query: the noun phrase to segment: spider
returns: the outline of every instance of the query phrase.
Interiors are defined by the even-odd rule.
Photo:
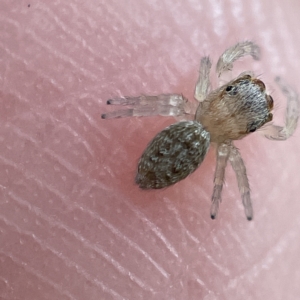
[[[212,91],[209,76],[212,63],[208,56],[202,58],[200,64],[199,77],[196,83],[194,97],[198,101],[196,105],[188,101],[183,95],[175,94],[164,94],[153,96],[128,97],[111,99],[106,102],[111,105],[131,105],[130,109],[120,110],[101,115],[103,119],[133,116],[150,116],[154,115],[173,116],[182,120],[166,128],[157,134],[147,147],[139,160],[135,181],[141,189],[160,189],[172,185],[185,178],[197,169],[202,162],[208,150],[211,142],[216,145],[216,168],[214,178],[214,187],[212,197],[211,218],[215,219],[218,213],[226,166],[229,159],[235,173],[246,216],[249,221],[253,218],[253,212],[250,195],[250,189],[245,166],[238,149],[234,146],[233,141],[238,140],[261,128],[262,133],[269,139],[276,140],[285,140],[291,136],[296,128],[299,114],[299,102],[297,93],[289,87],[278,76],[275,80],[287,98],[287,104],[285,124],[283,127],[272,124],[273,99],[266,91],[265,84],[251,72],[247,71],[225,84]],[[244,41],[226,49],[219,59],[216,66],[216,72],[220,80],[222,73],[232,70],[234,61],[250,54],[255,60],[259,59],[260,51],[258,46],[250,41]]]

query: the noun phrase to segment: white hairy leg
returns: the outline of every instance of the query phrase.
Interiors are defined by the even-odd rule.
[[[233,63],[237,60],[245,56],[250,55],[257,61],[260,57],[260,50],[258,46],[254,43],[250,41],[245,41],[236,44],[233,46],[225,50],[218,60],[216,67],[216,71],[219,77],[221,76],[223,72],[230,71],[233,67]]]
[[[237,148],[232,144],[230,148],[229,160],[236,175],[237,181],[245,211],[245,214],[248,220],[252,220],[253,216],[253,212],[251,200],[250,195],[250,188],[248,180],[245,166],[242,158]]]
[[[210,60],[209,57],[203,57],[201,60],[200,64],[199,75],[195,88],[194,97],[197,101],[202,102],[208,94],[210,86],[210,80],[209,78],[211,66],[212,65]]]
[[[211,214],[211,218],[214,219],[216,218],[221,200],[221,196],[224,180],[225,175],[225,171],[230,151],[230,147],[226,144],[219,144],[217,148],[217,153],[216,168],[214,178],[214,188],[212,197]]]
[[[299,118],[300,106],[299,98],[298,94],[279,77],[276,77],[275,80],[279,86],[283,93],[287,98],[287,103],[285,119],[285,126],[279,126],[272,124],[266,124],[261,130],[265,137],[272,140],[285,140],[291,136],[294,132],[297,126],[298,118]]]
[[[130,106],[130,108],[109,112],[101,115],[103,119],[107,119],[125,117],[130,117],[134,116],[138,117],[145,116],[153,116],[157,115],[164,116],[175,116],[173,117],[182,116],[185,114],[185,105],[188,100],[181,95],[177,94],[162,94],[155,96],[148,96],[144,95],[137,97],[132,97],[116,98],[108,100],[107,103],[109,105],[119,105]]]

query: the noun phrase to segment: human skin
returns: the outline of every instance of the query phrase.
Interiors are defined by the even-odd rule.
[[[200,60],[203,55],[210,55],[214,63],[225,49],[239,41],[254,40],[261,48],[262,54],[260,62],[247,58],[236,64],[232,77],[246,70],[254,71],[265,84],[275,103],[274,122],[283,126],[286,100],[272,79],[279,75],[299,92],[298,75],[300,68],[299,4],[296,0],[283,1],[149,1],[141,0],[119,1],[22,1],[2,0],[0,4],[0,163],[0,299],[273,299],[298,299],[300,292],[300,233],[299,168],[300,132],[298,128],[289,140],[281,142],[267,140],[257,132],[235,143],[241,151],[247,170],[251,188],[255,219],[246,221],[235,176],[229,165],[226,170],[226,184],[223,189],[221,206],[216,221],[209,218],[215,163],[215,148],[211,148],[199,169],[186,179],[167,189],[151,191],[140,190],[134,183],[138,159],[149,142],[158,132],[176,121],[172,118],[156,117],[103,120],[101,114],[113,109],[106,105],[106,100],[115,96],[136,96],[141,94],[180,93],[192,101]]]

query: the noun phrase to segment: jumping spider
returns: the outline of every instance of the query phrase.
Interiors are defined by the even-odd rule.
[[[199,77],[196,84],[194,98],[199,102],[197,107],[189,102],[180,94],[164,94],[156,96],[127,97],[108,100],[106,104],[119,105],[132,105],[130,109],[112,112],[101,115],[104,119],[133,116],[145,116],[156,115],[180,117],[186,120],[178,122],[164,129],[154,137],[140,158],[135,182],[143,189],[160,189],[171,185],[185,178],[197,169],[202,162],[209,148],[210,143],[216,143],[217,162],[214,178],[214,188],[212,197],[211,218],[216,218],[221,200],[221,194],[227,162],[229,160],[236,175],[247,219],[251,220],[253,216],[249,185],[244,162],[238,150],[233,144],[233,140],[238,140],[264,126],[262,131],[265,137],[274,140],[285,140],[291,136],[296,128],[299,114],[299,104],[298,95],[289,87],[285,85],[281,79],[277,77],[276,81],[287,98],[287,105],[285,126],[281,127],[268,122],[272,121],[273,98],[266,91],[265,84],[251,72],[244,72],[234,79],[212,91],[209,76],[211,65],[210,57],[203,57],[200,64]],[[235,61],[240,58],[249,55],[255,59],[259,59],[259,47],[251,41],[245,41],[228,48],[220,57],[216,66],[216,71],[219,78],[226,71],[231,70]],[[189,120],[192,114],[194,120]]]

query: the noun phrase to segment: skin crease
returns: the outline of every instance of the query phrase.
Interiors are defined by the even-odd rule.
[[[215,64],[223,50],[241,40],[254,40],[262,49],[261,61],[256,61],[249,57],[238,63],[226,82],[244,71],[253,71],[265,84],[274,101],[273,120],[279,125],[283,124],[286,100],[273,80],[278,74],[298,90],[300,63],[299,58],[300,38],[296,29],[299,25],[299,2],[290,0],[283,5],[281,1],[187,1],[106,1],[102,3],[91,1],[47,1],[29,2],[3,0],[0,5],[0,69],[0,123],[0,171],[0,299],[286,299],[298,299],[300,292],[300,244],[299,127],[288,141],[274,142],[261,137],[258,131],[235,143],[244,158],[249,178],[255,217],[250,223],[245,218],[235,177],[231,167],[226,169],[226,182],[217,219],[211,221],[210,210],[215,162],[215,150],[212,146],[200,168],[187,178],[170,188],[157,191],[141,191],[134,183],[138,159],[149,142],[159,131],[175,122],[172,118],[155,117],[102,120],[100,115],[107,109],[106,100],[114,96],[171,93],[179,93],[192,100],[201,57],[209,54]],[[216,87],[216,76],[211,80]]]

